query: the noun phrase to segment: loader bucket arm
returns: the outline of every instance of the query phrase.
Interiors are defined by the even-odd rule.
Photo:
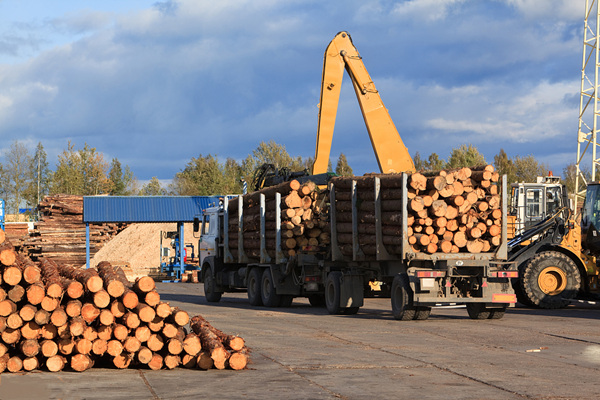
[[[361,57],[347,32],[339,32],[325,50],[323,69],[315,159],[312,174],[318,174],[327,172],[332,141],[344,70],[348,72],[353,84],[381,173],[415,172],[415,167],[413,161],[398,132],[374,84],[365,67]]]

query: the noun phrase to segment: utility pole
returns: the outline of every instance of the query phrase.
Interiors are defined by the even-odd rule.
[[[600,24],[598,0],[585,0],[585,9],[583,43],[583,59],[582,64],[578,132],[576,168],[575,213],[583,204],[588,180],[595,181],[598,167],[600,163],[597,150],[598,146],[597,135],[598,126],[599,104],[598,97],[599,77],[598,73],[599,63]],[[591,164],[591,176],[586,177],[585,173],[590,171],[582,167]]]

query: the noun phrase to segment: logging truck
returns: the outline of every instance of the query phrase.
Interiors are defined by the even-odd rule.
[[[306,297],[312,306],[325,306],[331,314],[355,314],[364,303],[364,298],[376,289],[390,297],[393,317],[400,320],[427,319],[432,306],[441,303],[464,303],[472,319],[502,318],[508,305],[514,305],[516,298],[509,279],[518,277],[515,264],[507,261],[506,189],[491,166],[431,173],[427,176],[415,172],[415,166],[348,33],[340,31],[325,50],[315,158],[311,174],[281,174],[264,167],[253,184],[255,192],[232,199],[227,195],[218,207],[206,209],[193,227],[200,231],[199,254],[205,295],[208,302],[219,302],[224,292],[247,291],[250,304],[272,307],[289,306],[295,297]],[[344,69],[349,72],[381,173],[359,177],[332,177],[326,173]]]
[[[295,297],[306,297],[313,306],[325,305],[331,314],[356,314],[375,284],[391,297],[392,315],[399,320],[426,319],[435,304],[464,303],[472,319],[502,318],[508,305],[514,305],[516,298],[509,279],[517,276],[516,264],[507,262],[506,192],[500,183],[487,186],[497,189],[482,189],[481,182],[470,178],[458,179],[458,171],[443,171],[437,175],[426,177],[420,174],[383,174],[331,179],[326,190],[321,190],[309,181],[303,184],[295,180],[232,199],[226,196],[220,206],[206,209],[194,225],[200,232],[199,250],[205,294],[207,302],[219,302],[223,293],[245,290],[251,305],[272,307],[289,306]],[[474,193],[474,202],[468,202],[466,193]]]

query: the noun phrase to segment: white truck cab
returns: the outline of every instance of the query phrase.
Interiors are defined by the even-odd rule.
[[[204,210],[200,224],[199,255],[199,265],[203,266],[207,257],[215,256],[217,248],[216,244],[218,233],[218,214],[221,209],[220,207],[211,207]]]

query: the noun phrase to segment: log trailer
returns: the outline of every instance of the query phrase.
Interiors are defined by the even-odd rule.
[[[234,199],[225,196],[220,206],[206,209],[194,225],[200,232],[199,252],[205,294],[207,302],[219,302],[224,292],[247,291],[250,304],[272,307],[289,306],[295,297],[306,297],[313,306],[324,306],[333,314],[355,314],[363,304],[371,283],[377,282],[390,295],[393,317],[399,320],[427,319],[433,306],[442,303],[464,303],[472,319],[502,318],[507,307],[517,302],[509,279],[517,276],[515,264],[507,261],[507,216],[505,183],[495,184],[496,194],[480,192],[495,199],[494,212],[499,217],[492,223],[498,232],[493,246],[483,247],[483,239],[468,240],[473,247],[471,253],[451,245],[443,251],[432,243],[424,244],[427,238],[439,240],[416,232],[415,216],[420,215],[424,221],[429,219],[428,210],[420,207],[421,194],[429,193],[429,187],[422,187],[420,191],[410,187],[415,167],[349,35],[340,31],[325,51],[315,160],[312,174],[326,173],[344,69],[350,75],[382,175],[330,179],[326,190],[308,191],[299,208],[291,205],[290,198],[297,197],[300,183],[294,180]],[[426,178],[426,182],[436,179],[447,190],[451,185],[449,176]],[[303,238],[302,246],[293,247]],[[304,199],[309,197],[308,206],[304,205]],[[489,215],[483,211],[477,215]]]

